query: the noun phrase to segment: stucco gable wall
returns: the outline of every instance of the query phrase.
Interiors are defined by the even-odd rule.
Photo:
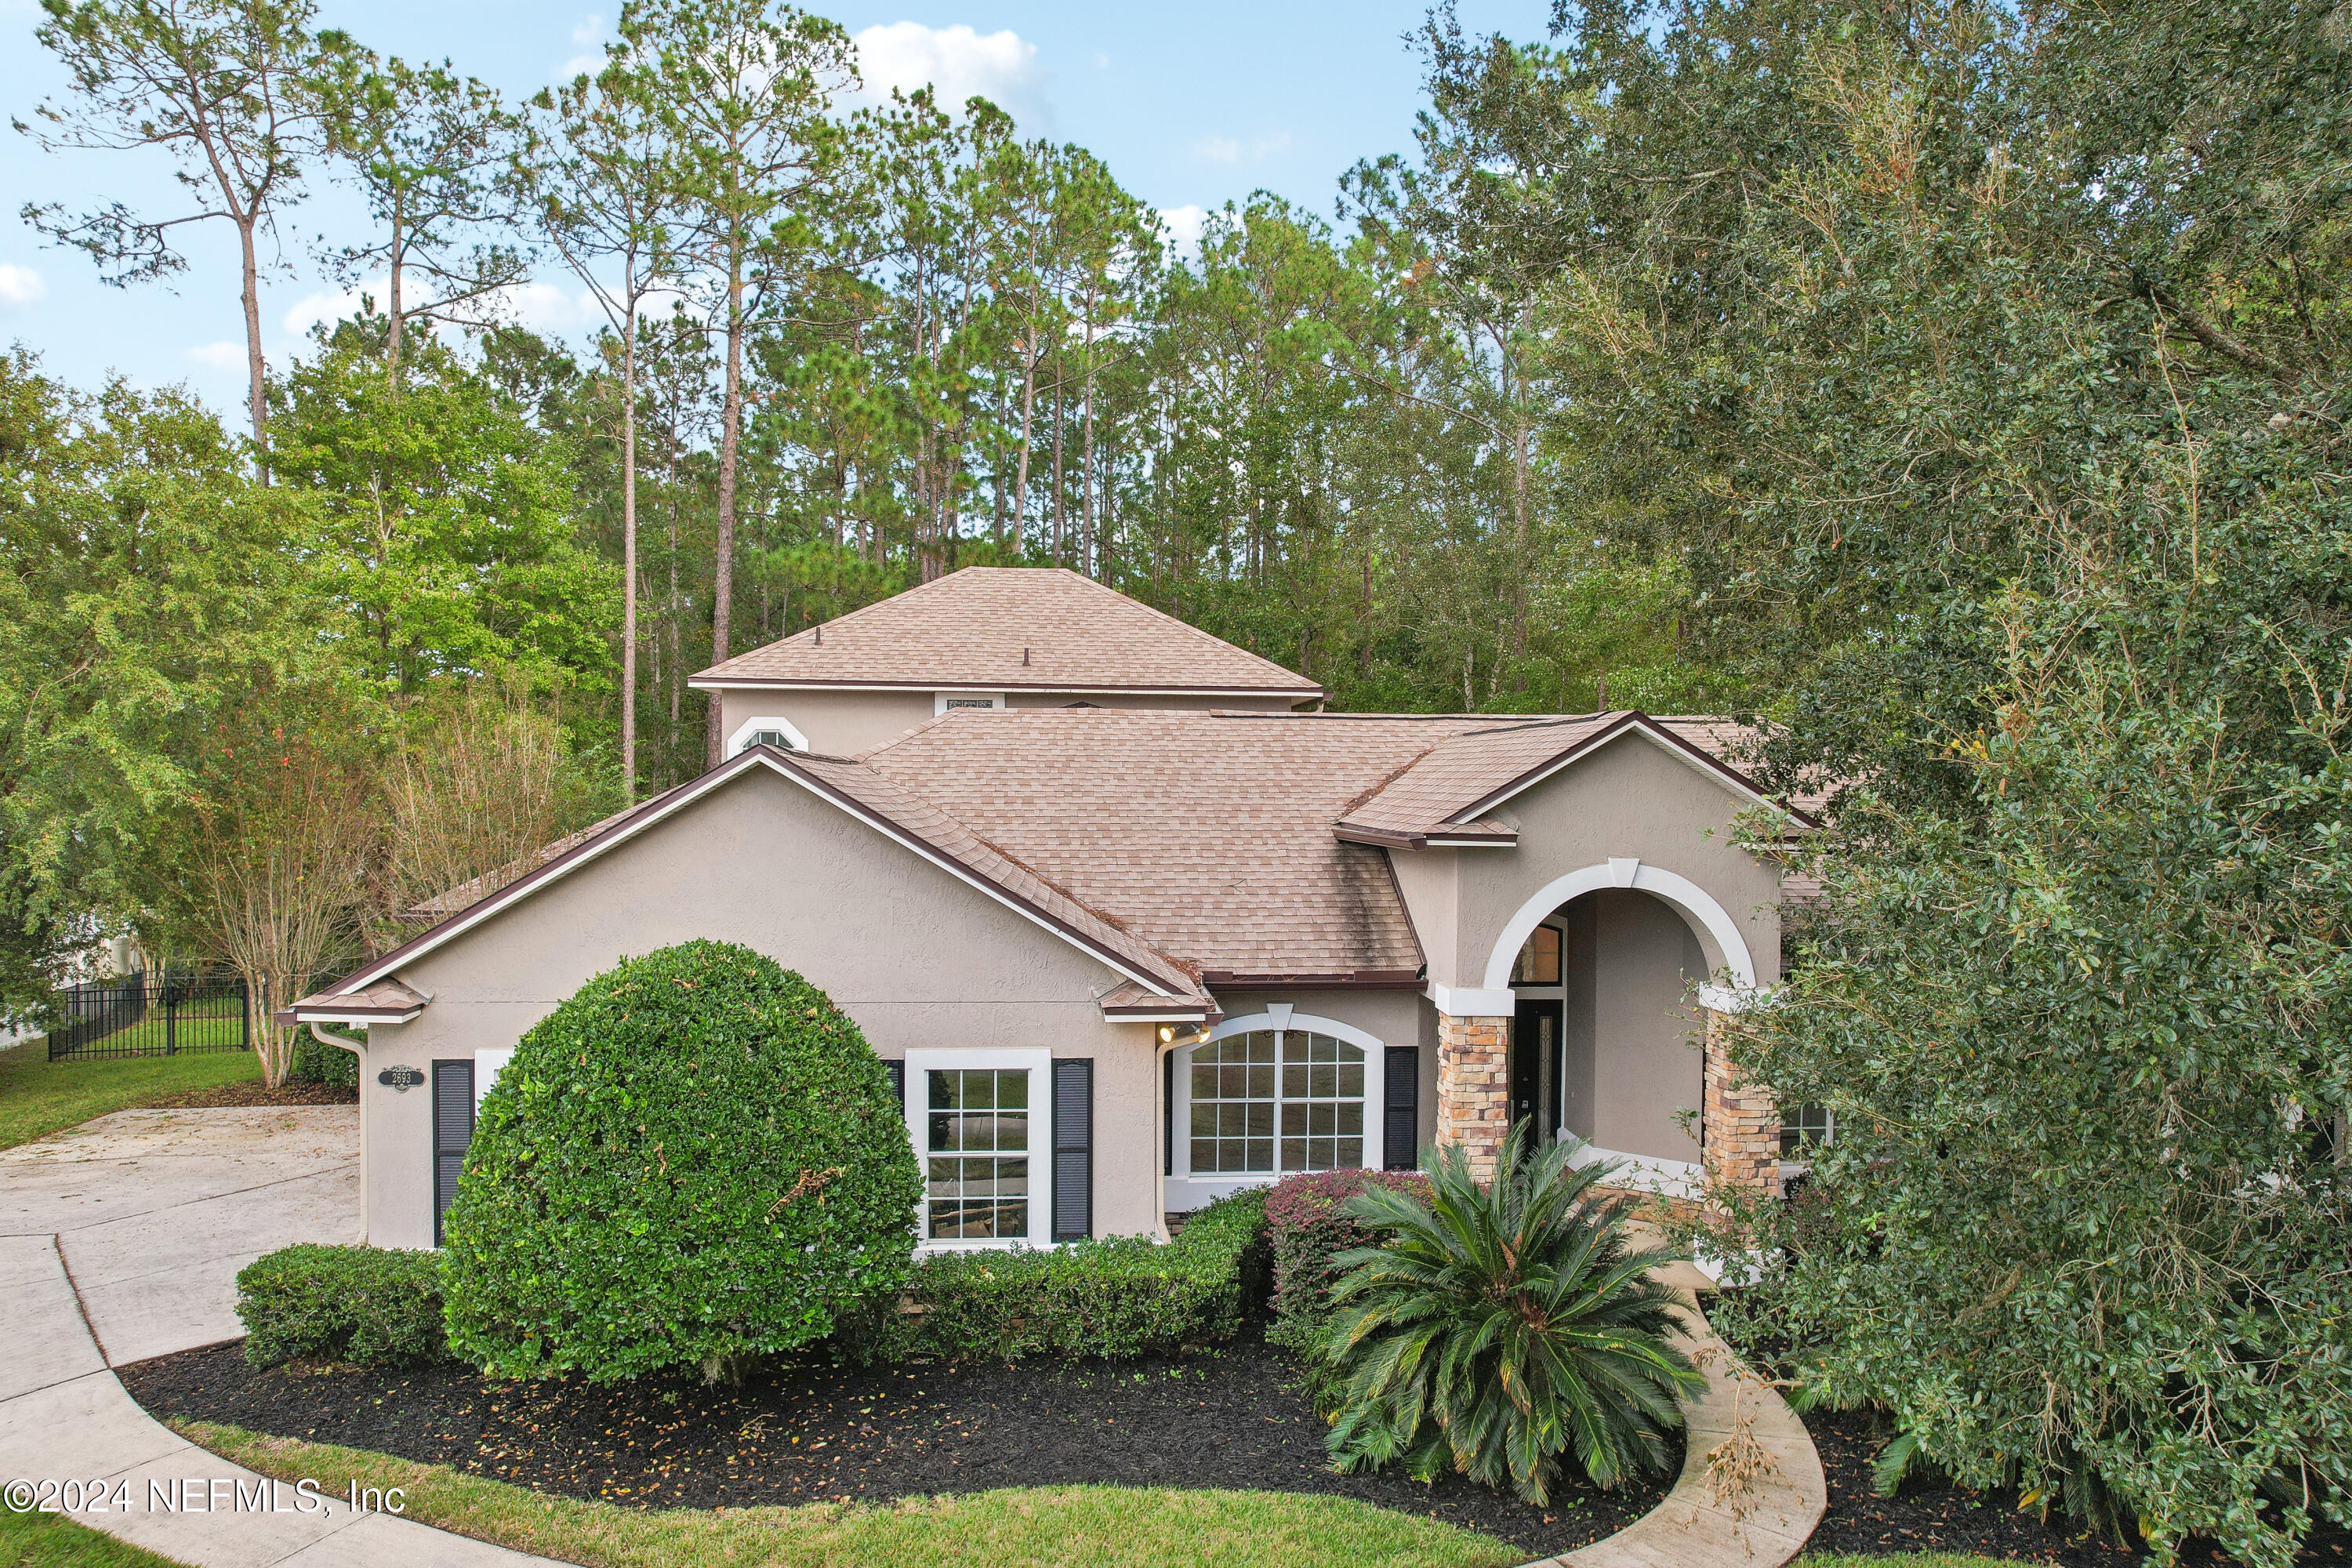
[[[1629,732],[1488,814],[1515,826],[1520,837],[1517,849],[1456,852],[1453,942],[1423,931],[1424,946],[1450,952],[1452,976],[1433,973],[1445,984],[1477,988],[1503,928],[1531,896],[1559,877],[1615,858],[1632,858],[1690,879],[1706,891],[1741,927],[1761,984],[1779,978],[1778,872],[1734,843],[1732,825],[1745,805],[1729,788],[1639,734]],[[1711,966],[1720,959],[1710,944],[1706,956]],[[1440,901],[1424,898],[1414,908],[1437,907]]]
[[[583,983],[622,958],[698,937],[739,942],[809,977],[856,1020],[880,1056],[897,1058],[911,1047],[1039,1047],[1096,1060],[1096,1227],[1098,1234],[1139,1232],[1153,1225],[1151,1029],[1103,1022],[1094,998],[1122,978],[1099,962],[772,772],[755,769],[398,973],[399,978],[434,999],[414,1024],[373,1028],[364,1079],[371,1148],[370,1237],[377,1246],[430,1247],[429,1093],[397,1094],[373,1081],[381,1069],[509,1046]]]
[[[812,751],[829,755],[852,756],[884,744],[936,717],[934,694],[929,691],[728,689],[713,694],[721,706],[721,736],[724,741],[754,718],[782,716],[805,737]]]

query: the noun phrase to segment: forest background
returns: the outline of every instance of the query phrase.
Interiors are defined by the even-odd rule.
[[[131,287],[172,274],[182,222],[229,225],[244,248],[251,396],[229,420],[176,393],[61,386],[20,352],[0,374],[0,1003],[24,1007],[99,933],[236,962],[268,1005],[403,933],[405,908],[704,767],[714,747],[692,670],[964,564],[1075,569],[1321,680],[1343,709],[1726,711],[1759,721],[1768,784],[1844,784],[1818,832],[1756,831],[1823,889],[1790,928],[1786,984],[1728,1026],[1737,1060],[1808,1119],[1813,1202],[1759,1206],[1726,1194],[1717,1252],[1776,1260],[1748,1302],[1806,1394],[1885,1411],[1890,1479],[1916,1460],[2168,1552],[2193,1533],[2275,1565],[2320,1516],[2352,1524],[2352,1268],[2344,1258],[2352,1042],[2352,452],[2345,428],[2352,180],[2352,0],[2003,4],[1562,1],[1539,40],[1472,36],[1441,6],[1418,36],[1427,97],[1414,147],[1354,167],[1325,216],[1265,195],[1214,215],[1189,252],[1086,151],[1024,138],[986,102],[847,108],[853,58],[837,26],[759,0],[632,4],[604,71],[527,105],[311,26],[300,0],[49,0],[40,35],[77,83],[26,120],[35,138],[179,163],[184,209],[33,208],[26,216]],[[351,271],[394,286],[278,374],[262,359],[253,282],[306,179],[352,182],[376,223],[319,243]],[[500,322],[503,292],[534,266],[573,267],[613,317],[593,342],[555,342]]]

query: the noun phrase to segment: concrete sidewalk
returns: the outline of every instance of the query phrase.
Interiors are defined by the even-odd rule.
[[[1690,1332],[1682,1343],[1708,1380],[1704,1393],[1682,1405],[1686,1423],[1686,1458],[1677,1483],[1661,1505],[1621,1531],[1561,1556],[1541,1560],[1528,1568],[1779,1568],[1797,1556],[1827,1509],[1826,1477],[1817,1451],[1801,1422],[1776,1390],[1747,1370],[1706,1321],[1693,1297]],[[1759,1469],[1745,1488],[1718,1488],[1709,1468],[1713,1456],[1727,1445],[1745,1449]],[[1705,1279],[1685,1263],[1664,1271],[1666,1281],[1688,1291]]]
[[[341,1492],[349,1478],[318,1477],[323,1495],[302,1510],[294,1493],[195,1447],[150,1417],[123,1390],[111,1366],[236,1337],[234,1274],[255,1257],[294,1242],[357,1240],[357,1126],[352,1108],[121,1111],[51,1139],[0,1152],[0,1293],[9,1333],[0,1365],[0,1480],[78,1482],[77,1521],[197,1568],[350,1565],[361,1568],[475,1568],[548,1563],[380,1512],[354,1512]]]

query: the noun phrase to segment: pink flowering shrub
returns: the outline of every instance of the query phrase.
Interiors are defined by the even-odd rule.
[[[1266,1237],[1273,1262],[1272,1321],[1265,1334],[1269,1342],[1305,1353],[1319,1342],[1331,1313],[1328,1292],[1333,1278],[1331,1256],[1348,1248],[1377,1244],[1378,1238],[1339,1212],[1348,1200],[1372,1184],[1409,1194],[1425,1203],[1431,1192],[1427,1177],[1417,1172],[1346,1168],[1290,1176],[1269,1188],[1265,1204]]]

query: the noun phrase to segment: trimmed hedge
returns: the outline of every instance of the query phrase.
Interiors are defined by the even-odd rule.
[[[1273,1263],[1272,1322],[1265,1332],[1268,1342],[1306,1355],[1318,1352],[1333,1313],[1328,1292],[1337,1274],[1330,1260],[1337,1252],[1379,1244],[1382,1238],[1343,1213],[1345,1203],[1371,1185],[1406,1192],[1426,1205],[1432,1194],[1428,1177],[1421,1173],[1348,1168],[1289,1176],[1268,1189],[1265,1203],[1266,1234]]]
[[[1230,1340],[1258,1309],[1265,1289],[1265,1193],[1251,1190],[1219,1200],[1194,1214],[1172,1242],[1163,1245],[1142,1237],[1088,1240],[1044,1250],[947,1252],[929,1256],[919,1265],[896,1311],[877,1304],[845,1324],[838,1344],[847,1358],[861,1364],[909,1360],[1017,1359],[1036,1354],[1118,1357],[1167,1352]]]
[[[622,1380],[678,1365],[699,1365],[709,1379],[738,1381],[753,1359],[824,1340],[868,1295],[896,1300],[908,1273],[920,1180],[898,1097],[857,1026],[805,978],[740,945],[697,940],[627,961],[591,980],[527,1033],[484,1100],[454,1203],[445,1220],[449,1341],[455,1352],[494,1374]]]
[[[297,1245],[263,1256],[237,1274],[238,1314],[247,1331],[244,1354],[250,1364],[262,1369],[301,1359],[358,1364],[447,1360],[440,1255],[428,1251],[395,1251],[356,1246]]]

